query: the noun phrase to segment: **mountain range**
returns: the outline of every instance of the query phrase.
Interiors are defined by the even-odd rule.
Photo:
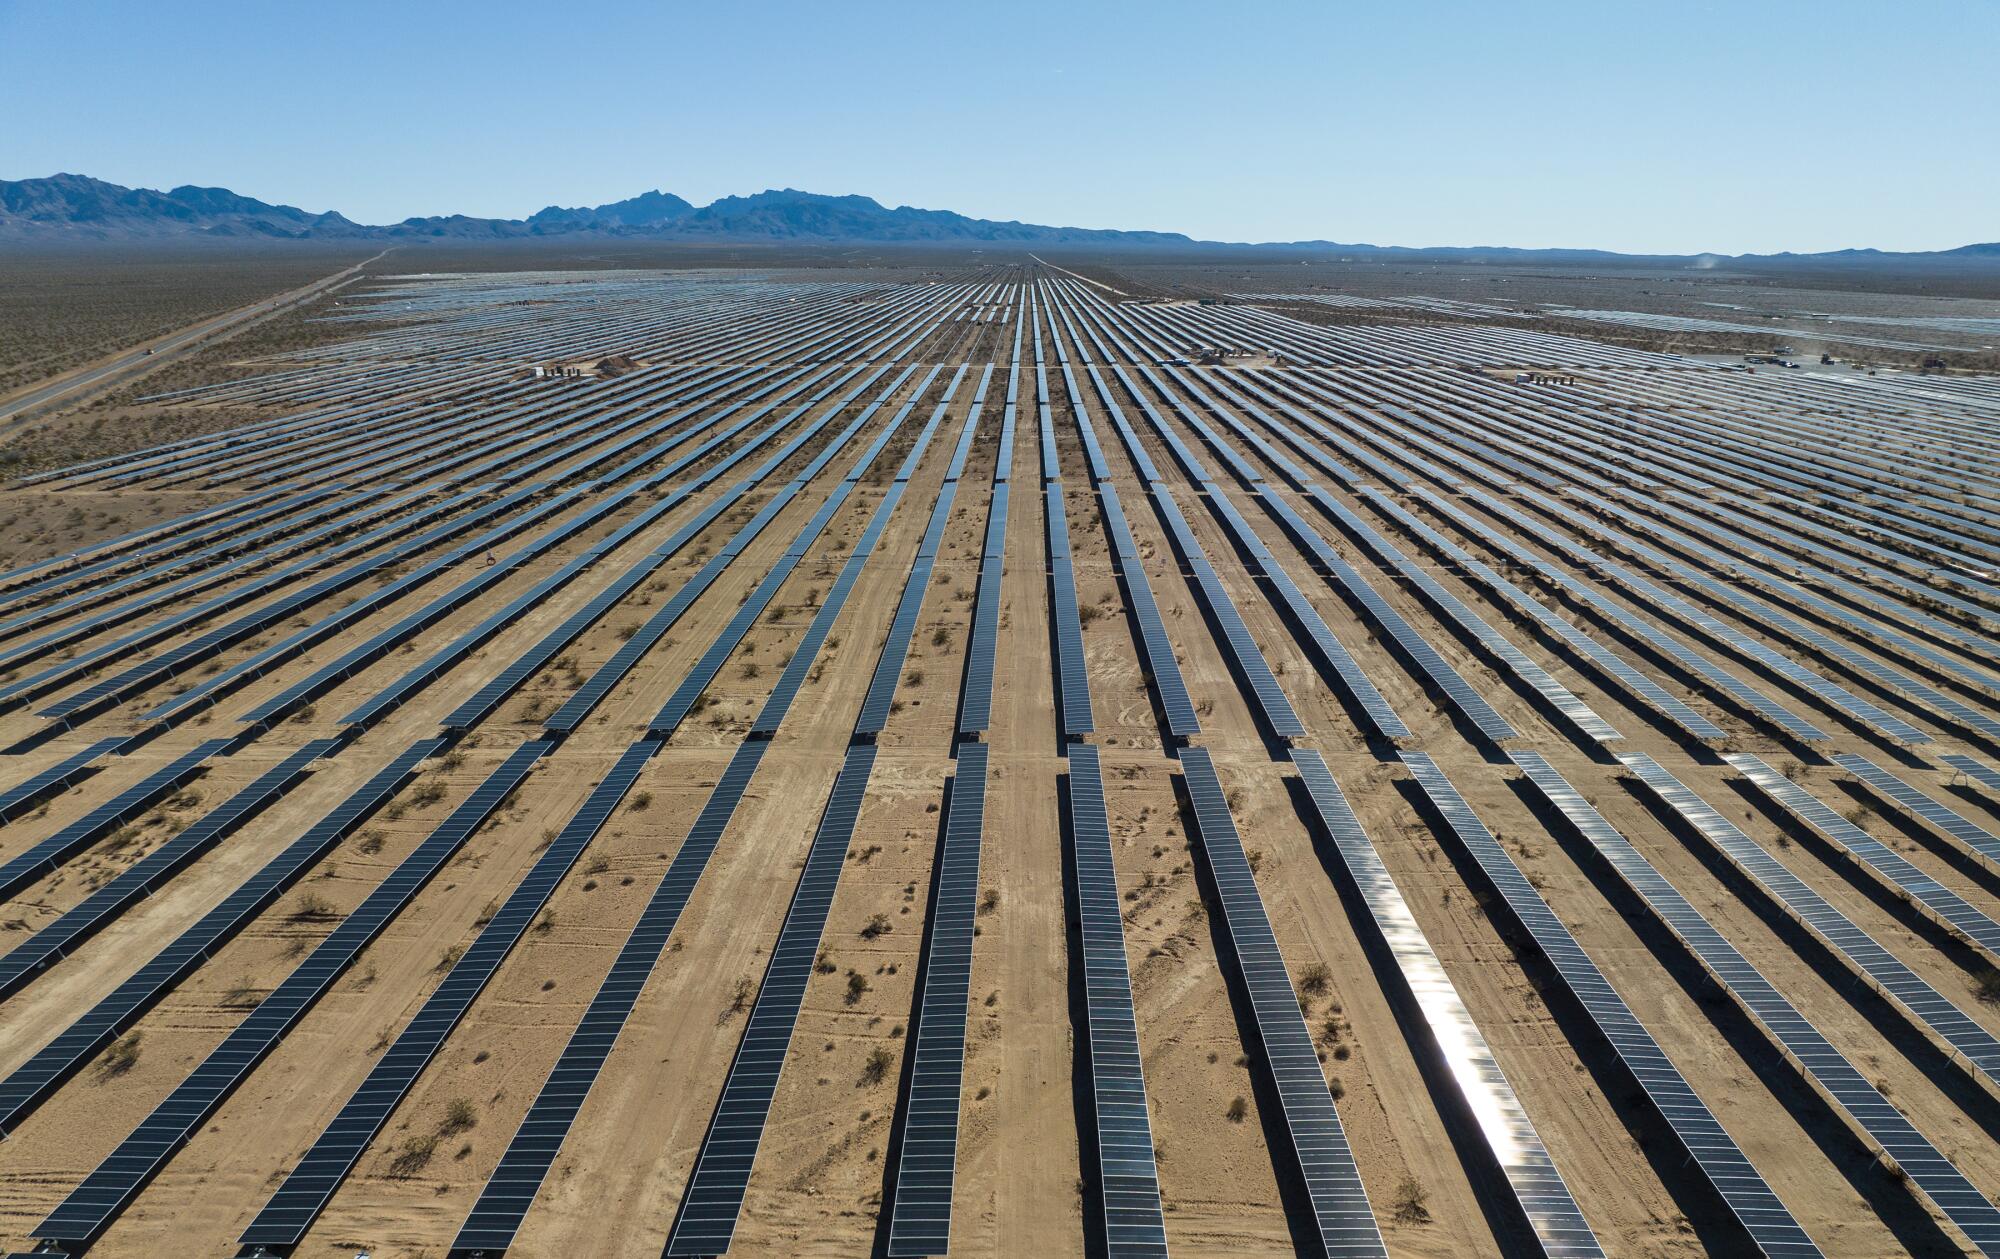
[[[599,206],[567,208],[552,205],[522,220],[453,215],[411,218],[389,225],[363,225],[335,212],[314,213],[237,194],[227,189],[184,185],[164,192],[126,187],[81,175],[59,174],[50,177],[0,182],[0,247],[199,239],[416,242],[425,240],[502,241],[557,237],[633,238],[696,242],[1083,245],[1103,248],[1290,249],[1423,258],[1440,261],[1576,261],[1655,258],[1688,263],[1722,256],[1617,255],[1608,251],[1490,247],[1413,248],[1347,244],[1320,240],[1248,245],[1201,241],[1176,233],[1058,227],[974,218],[948,211],[885,206],[866,196],[833,196],[788,189],[722,198],[702,207],[662,190]],[[1891,253],[1869,249],[1757,256],[1766,260],[1839,264],[1884,261],[2000,263],[2000,242],[1927,253]]]

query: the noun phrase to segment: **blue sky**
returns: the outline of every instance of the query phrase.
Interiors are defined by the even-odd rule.
[[[1946,248],[2000,237],[2000,2],[1632,5],[1627,3],[1129,4],[1019,0],[1014,5],[518,3],[157,4],[0,0],[0,179],[73,171],[141,187],[202,183],[372,222],[443,212],[518,217],[549,203],[594,204],[660,186],[696,201],[784,186],[1051,224],[1172,230],[1211,239],[1593,247],[1670,252]]]

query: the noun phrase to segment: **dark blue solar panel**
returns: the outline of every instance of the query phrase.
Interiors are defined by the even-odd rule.
[[[1078,743],[1069,747],[1068,795],[1082,953],[1094,1122],[1101,1182],[1097,1187],[1106,1228],[1105,1253],[1112,1259],[1165,1259],[1168,1249],[1125,944],[1122,910],[1104,798],[1099,751],[1094,745]]]
[[[913,1056],[892,1205],[888,1249],[889,1256],[943,1256],[949,1247],[969,992],[975,934],[988,753],[984,743],[960,746],[950,792],[916,1024],[909,1042]]]
[[[1181,739],[1200,733],[1200,724],[1152,591],[1115,489],[1108,480],[1097,486],[1101,510],[1111,537],[1127,600],[1138,624],[1140,640],[1150,680],[1162,706],[1170,734]]]
[[[101,740],[51,767],[0,793],[0,823],[10,821],[34,808],[45,799],[65,789],[83,776],[90,765],[100,758],[117,750],[128,742],[128,737],[121,736]]]
[[[991,706],[1004,571],[1004,557],[1009,506],[1009,484],[1000,481],[993,488],[968,647],[958,726],[959,733],[969,735],[985,732],[990,725]]]
[[[1051,616],[1053,621],[1062,728],[1066,738],[1075,739],[1094,730],[1094,718],[1070,546],[1063,488],[1058,481],[1045,486],[1045,527],[1050,559]]]

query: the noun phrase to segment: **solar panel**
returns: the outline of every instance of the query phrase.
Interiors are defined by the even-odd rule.
[[[1763,1255],[1776,1259],[1819,1255],[1820,1251],[1640,1020],[1561,924],[1538,914],[1522,918],[1563,980],[1704,1176]],[[1676,933],[1699,921],[1699,915],[1593,807],[1538,753],[1522,750],[1509,755],[1545,797]]]
[[[1988,765],[1983,765],[1968,755],[1941,755],[1937,758],[1995,794],[2000,796],[2000,770]]]
[[[713,789],[523,1120],[452,1244],[452,1255],[504,1251],[511,1243],[655,966],[770,744],[754,739],[740,745]]]
[[[1165,715],[1170,735],[1182,739],[1200,733],[1200,725],[1128,525],[1114,486],[1107,480],[1097,485],[1100,508],[1111,536],[1127,601],[1140,628],[1140,640],[1151,682]]]
[[[1291,753],[1324,830],[1370,914],[1380,940],[1395,961],[1407,991],[1417,1005],[1468,1112],[1477,1117],[1482,1136],[1511,1188],[1516,1203],[1551,1259],[1604,1253],[1544,1144],[1375,847],[1318,752],[1298,748]],[[1512,904],[1525,916],[1549,911],[1483,826],[1460,836]],[[1427,789],[1457,797],[1428,758],[1412,752],[1404,756]],[[1544,922],[1537,942],[1582,954],[1564,929]],[[1589,977],[1603,982],[1591,966]]]
[[[1753,754],[1731,754],[1724,758],[1758,790],[1833,843],[1834,847],[1868,868],[1903,895],[1992,958],[2000,958],[2000,924],[1848,820],[1804,788],[1791,781]]]
[[[0,793],[0,823],[11,821],[31,810],[44,800],[66,789],[84,775],[84,771],[101,757],[116,751],[130,740],[125,735],[101,740],[51,767]]]
[[[1063,488],[1059,481],[1052,481],[1044,486],[1046,538],[1050,556],[1050,595],[1062,729],[1067,739],[1075,739],[1094,730],[1094,718],[1070,546]]]
[[[692,1179],[681,1204],[664,1253],[671,1255],[717,1256],[728,1249],[806,989],[876,755],[874,744],[851,745],[810,847],[795,895],[786,915],[713,1118],[699,1150]]]
[[[1185,781],[1193,807],[1195,836],[1213,874],[1227,931],[1251,1001],[1253,1022],[1263,1051],[1259,1060],[1267,1069],[1281,1101],[1282,1119],[1311,1200],[1319,1243],[1328,1256],[1387,1256],[1382,1240],[1271,924],[1207,749],[1191,748],[1181,751]]]
[[[1157,483],[1149,488],[1149,496],[1192,574],[1201,599],[1222,630],[1222,646],[1248,687],[1247,697],[1269,730],[1281,738],[1303,738],[1306,730],[1224,586],[1166,486]]]
[[[649,737],[630,745],[478,932],[347,1101],[281,1183],[239,1239],[244,1246],[295,1247],[411,1088],[585,849],[601,831],[660,745]]]
[[[1168,1251],[1125,942],[1119,890],[1104,798],[1098,747],[1080,743],[1069,746],[1067,792],[1082,955],[1095,1134],[1101,1179],[1097,1185],[1106,1231],[1105,1252],[1109,1259],[1165,1259]]]
[[[106,802],[0,865],[0,900],[11,899],[37,880],[200,774],[210,759],[235,749],[236,740],[219,739],[207,741],[112,797]]]
[[[1753,880],[1783,908],[1867,979],[1920,1027],[1926,1029],[1957,1051],[1957,1058],[1989,1084],[2000,1083],[2000,1040],[1971,1018],[1812,889],[1763,848],[1652,759],[1640,754],[1623,754],[1618,759],[1705,840]]]
[[[1003,581],[1010,485],[1000,481],[993,488],[968,647],[958,726],[960,734],[970,735],[984,732],[989,727]]]
[[[936,878],[937,891],[923,965],[924,974],[912,1044],[910,1084],[903,1112],[901,1151],[893,1194],[887,1253],[891,1256],[945,1255],[949,1247],[952,1204],[983,829],[988,747],[970,742],[958,748]]]
[[[961,469],[978,425],[977,405],[969,416],[935,502],[862,705],[855,732],[859,737],[880,734],[892,710],[895,692],[928,588],[929,580],[960,484],[955,472]]]
[[[2000,772],[1968,756],[1957,754],[1941,755],[1940,760],[1948,766],[1976,782],[2000,798]]]
[[[148,895],[302,780],[313,762],[339,748],[340,740],[328,739],[307,743],[247,786],[89,893],[84,900],[29,936],[0,958],[0,999],[13,994],[142,897]]]
[[[537,740],[521,745],[391,873],[122,1141],[33,1231],[44,1241],[89,1243],[95,1239],[184,1143],[194,1135],[226,1097],[334,984],[364,947],[376,937],[499,806],[553,744]]]

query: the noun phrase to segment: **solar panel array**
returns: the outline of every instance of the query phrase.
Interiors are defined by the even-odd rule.
[[[0,1132],[8,1131],[28,1112],[208,957],[352,831],[412,777],[419,762],[443,749],[443,740],[424,740],[410,746],[175,939],[0,1082]]]
[[[1097,1187],[1106,1232],[1105,1247],[1108,1259],[1163,1259],[1168,1253],[1157,1166],[1125,942],[1119,889],[1104,797],[1099,748],[1079,742],[1069,747],[1067,789],[1071,820],[1069,836],[1075,876],[1086,1007],[1086,1036],[1099,1177]]]
[[[102,739],[45,770],[40,771],[0,794],[0,823],[8,822],[29,812],[45,800],[77,782],[91,766],[103,757],[116,752],[130,741],[126,736]]]
[[[1747,778],[1755,788],[1830,841],[1839,851],[1854,859],[1991,958],[2000,958],[2000,924],[1845,818],[1816,797],[1752,754],[1741,753],[1726,755],[1725,760]]]
[[[204,771],[210,760],[231,750],[236,742],[228,739],[208,740],[115,795],[111,799],[0,865],[0,899],[12,898],[39,879],[59,868],[60,864],[95,843]]]
[[[502,1252],[510,1246],[648,980],[770,744],[762,739],[739,745],[640,916],[461,1227],[452,1246],[453,1255]]]
[[[855,733],[864,737],[881,733],[890,715],[897,686],[922,607],[960,483],[960,474],[979,424],[978,404],[975,403],[945,476],[891,624],[887,640],[870,681]]]
[[[2000,1247],[2000,1213],[1816,1027],[1685,902],[1664,901],[1673,915],[1667,922],[1723,987],[1742,1005],[1794,1063],[1892,1160],[1933,1205],[1982,1251],[1991,1255]],[[1683,798],[1689,794],[1647,758],[1632,753],[1619,758],[1698,828],[1730,825]]]
[[[1167,1213],[1190,1204],[1189,1244],[1236,1224],[1197,1204],[1163,1200],[1128,955],[1169,929],[1121,889],[1117,863],[1173,860],[1112,835],[1098,748],[1050,375],[1059,372],[1162,728],[1121,710],[1119,768],[1180,754],[1198,864],[1223,894],[1213,929],[1233,946],[1223,989],[1277,1140],[1286,1224],[1304,1249],[1378,1255],[1383,1243],[1189,687],[1226,664],[1258,721],[1216,727],[1214,756],[1271,755],[1269,738],[1337,740],[1373,765],[1414,736],[1378,685],[1383,659],[1433,692],[1455,726],[1403,758],[1500,896],[1453,912],[1496,914],[1526,928],[1584,1015],[1548,1034],[1600,1034],[1640,1088],[1608,1100],[1620,1119],[1665,1123],[1747,1239],[1698,1221],[1700,1243],[1808,1256],[1818,1252],[1772,1189],[1802,1184],[1795,1165],[1768,1183],[1438,765],[1471,745],[1556,738],[1589,770],[1629,713],[1657,716],[1672,738],[1728,745],[1750,786],[1817,834],[1804,855],[1778,860],[1648,757],[1618,759],[1698,838],[1726,893],[1751,884],[1879,992],[1976,1083],[2000,1091],[2000,1038],[1923,977],[1909,933],[1869,935],[1906,914],[1879,894],[1837,911],[1810,883],[1817,858],[1846,857],[1999,960],[2000,921],[1924,871],[1999,856],[2000,773],[1942,747],[1932,762],[1968,776],[1963,813],[1848,748],[2000,737],[2000,394],[1971,378],[1739,377],[1659,356],[1523,335],[1509,311],[1443,303],[1425,327],[1316,328],[1252,306],[1118,299],[1083,277],[986,265],[953,279],[825,281],[720,272],[393,279],[333,313],[359,335],[281,352],[259,374],[176,392],[177,406],[256,408],[276,416],[29,479],[46,491],[230,494],[229,500],[0,574],[0,705],[39,770],[0,790],[0,890],[23,905],[0,961],[0,999],[40,977],[92,993],[68,1022],[28,1017],[22,1063],[0,1078],[0,1128],[27,1159],[47,1249],[85,1249],[198,1130],[238,1142],[225,1181],[255,1184],[273,1166],[224,1102],[253,1071],[305,1105],[325,1090],[296,1051],[259,1066],[450,861],[502,892],[245,1234],[246,1251],[292,1249],[333,1226],[334,1192],[443,1064],[450,1045],[505,1016],[488,988],[641,773],[711,697],[706,731],[657,769],[678,781],[715,779],[459,1233],[454,1256],[513,1247],[567,1140],[589,1173],[606,1140],[584,1108],[788,714],[835,657],[837,618],[890,620],[865,697],[838,678],[819,698],[860,707],[748,1027],[671,1222],[640,1194],[602,1226],[670,1226],[669,1253],[712,1253],[736,1237],[763,1129],[792,1122],[776,1088],[966,468],[991,449],[995,467],[949,750],[955,756],[879,1211],[827,1212],[828,1231],[900,1255],[949,1249],[988,780],[1034,791],[1056,763],[1021,758],[994,705],[1013,449],[1031,391],[1040,446],[1060,753],[1065,759],[1080,1090],[1088,1083],[1081,1246],[1094,1254],[1164,1256]],[[1323,759],[1291,755],[1408,1045],[1382,1045],[1363,1078],[1414,1052],[1476,1217],[1447,1222],[1450,1237],[1513,1245],[1512,1202],[1547,1254],[1595,1254],[1693,1181],[1651,1175],[1631,1197],[1605,1196],[1602,1177],[1563,1178],[1549,1154],[1590,1147],[1600,1117],[1551,1104],[1539,1132],[1500,1068],[1506,1014],[1483,989],[1455,986]],[[1967,1097],[1951,1082],[1828,1044],[1548,761],[1511,753],[1531,784],[1748,1013],[1920,1207],[1983,1249],[1999,1238],[1984,1158],[1955,1137]],[[305,958],[246,1016],[191,979],[233,938],[264,936],[282,898],[462,735],[447,770],[499,733],[482,729],[510,699],[544,737],[514,749],[441,825],[416,822],[415,846],[343,921],[316,896],[279,928]],[[1007,349],[998,445],[977,422],[996,366],[980,369],[976,395],[893,609],[848,607],[962,381]],[[746,733],[725,669],[861,494],[881,495]],[[524,870],[467,845],[543,760],[592,790]],[[103,1097],[157,1105],[67,1197],[76,1149],[51,1143],[71,1113],[19,1126],[95,1059]],[[1164,538],[1211,632],[1183,665],[1147,568]],[[1897,1223],[1895,1188],[1826,1215],[1827,1237],[1902,1244],[1929,1226]],[[1808,788],[1850,774],[1930,849],[1864,831]],[[1781,774],[1736,752],[1737,717],[1791,745],[1832,746]],[[159,805],[215,762],[238,754],[228,793],[204,814]],[[1335,695],[1261,652],[1256,593]],[[1593,365],[1558,388],[1513,385],[1493,371],[1549,354]],[[324,738],[311,704],[404,653]],[[226,1023],[178,1066],[159,1054],[154,1022]],[[1793,1099],[1731,1093],[1736,1124],[1804,1123]],[[1287,569],[1302,561],[1327,579],[1343,616],[1325,617]],[[585,722],[637,738],[608,772]],[[1135,473],[1159,529],[1135,531],[1124,506]],[[1559,678],[1573,664],[1610,684],[1588,703]],[[692,672],[661,682],[649,652],[694,660]],[[1454,665],[1459,639],[1509,685]],[[447,737],[389,744],[387,719]],[[629,357],[530,379],[522,366]],[[1786,984],[1796,932],[1779,933],[1773,971]],[[143,1031],[154,1070],[120,1079]],[[1110,422],[1125,458],[1114,470],[1094,423]],[[1034,1164],[1031,1194],[1059,1188],[1060,1168]],[[554,1211],[554,1237],[601,1226]],[[1653,974],[1643,953],[1617,963],[1634,984]],[[698,621],[709,641],[677,645],[673,629]],[[908,442],[892,482],[873,463]]]
[[[1276,1088],[1282,1108],[1282,1120],[1311,1200],[1318,1243],[1329,1256],[1383,1256],[1387,1254],[1290,977],[1207,749],[1191,748],[1182,751],[1183,775],[1193,808],[1195,836],[1213,874],[1227,934],[1249,994],[1262,1063]]]
[[[1853,775],[1880,796],[1948,835],[1991,866],[2000,866],[2000,837],[1936,801],[1901,779],[1859,755],[1835,755],[1833,762]]]
[[[1875,986],[1916,1023],[1950,1045],[1968,1068],[1988,1081],[2000,1082],[2000,1041],[1810,887],[1782,863],[1651,758],[1640,754],[1621,754],[1618,760],[1698,834]]]
[[[901,1153],[894,1182],[887,1249],[889,1256],[942,1256],[949,1248],[963,1078],[988,766],[988,747],[970,742],[959,747],[944,822],[944,841],[939,855],[911,1053],[910,1081],[902,1114]]]

